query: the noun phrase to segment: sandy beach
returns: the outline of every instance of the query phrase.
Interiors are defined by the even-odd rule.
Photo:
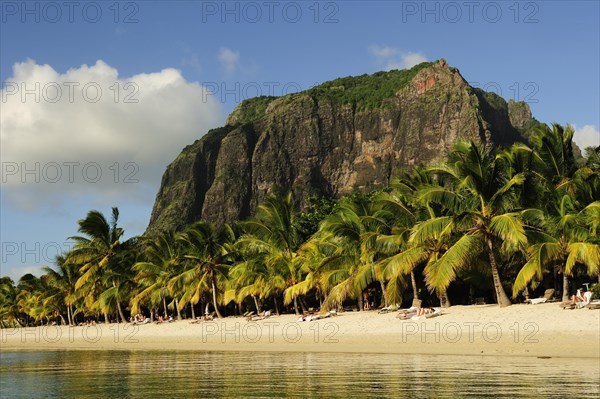
[[[191,350],[214,351],[292,351],[470,355],[600,358],[600,311],[586,309],[564,310],[556,303],[534,305],[515,305],[505,308],[492,305],[453,306],[436,318],[412,320],[400,320],[396,318],[397,312],[379,314],[375,311],[361,312],[345,312],[322,320],[298,322],[295,315],[272,316],[261,321],[247,321],[239,316],[193,324],[189,319],[169,323],[137,325],[121,324],[70,327],[66,326],[50,326],[0,330],[0,344],[2,351],[23,350]]]

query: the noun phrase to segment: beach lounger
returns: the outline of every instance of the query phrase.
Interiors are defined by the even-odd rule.
[[[591,302],[585,307],[588,309],[593,310],[600,309],[600,300],[596,300],[596,301]]]
[[[397,306],[395,305],[389,305],[391,306],[384,307],[379,310],[378,313],[383,314],[397,310]]]
[[[561,303],[562,308],[565,309],[580,309],[586,307],[590,304],[592,293],[588,291],[583,294],[584,300],[580,302],[576,302],[575,304],[571,302],[565,302]]]
[[[551,288],[552,289],[547,289],[542,297],[531,299],[528,301],[532,304],[537,304],[544,303],[550,300],[554,294],[555,290]]]
[[[590,302],[592,294],[592,292],[588,291],[583,294],[584,298],[584,301],[580,302],[577,303],[576,306],[578,309],[586,307]]]

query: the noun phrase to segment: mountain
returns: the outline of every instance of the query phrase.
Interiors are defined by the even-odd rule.
[[[444,59],[430,63],[422,63],[409,70],[397,70],[334,80],[305,91],[280,97],[259,97],[244,101],[227,117],[226,126],[211,130],[199,140],[184,148],[180,155],[167,167],[153,209],[147,233],[151,234],[162,229],[180,228],[201,218],[219,225],[247,217],[273,188],[293,189],[301,208],[309,196],[314,194],[338,197],[356,190],[366,190],[386,186],[400,170],[442,159],[458,138],[470,139],[490,145],[508,145],[516,141],[524,141],[523,133],[535,122],[527,104],[523,102],[506,101],[495,94],[471,87],[456,68],[449,67]]]

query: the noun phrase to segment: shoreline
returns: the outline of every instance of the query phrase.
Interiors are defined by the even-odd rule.
[[[397,312],[379,314],[375,311],[341,313],[337,316],[309,322],[298,322],[296,315],[273,316],[259,321],[247,321],[241,317],[230,317],[192,324],[190,319],[168,323],[139,325],[127,324],[100,324],[93,326],[48,326],[7,329],[0,330],[0,351],[109,350],[176,351],[299,352],[363,353],[538,357],[589,358],[600,358],[600,311],[587,309],[563,310],[556,302],[536,305],[513,305],[504,309],[494,305],[454,306],[445,310],[441,317],[400,320],[396,318]]]

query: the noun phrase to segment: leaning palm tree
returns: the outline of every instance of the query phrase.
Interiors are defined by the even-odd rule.
[[[73,248],[65,262],[83,265],[80,270],[81,274],[76,284],[76,288],[79,292],[81,297],[85,297],[89,310],[101,310],[107,323],[108,321],[108,310],[113,310],[106,307],[100,308],[98,301],[100,294],[110,288],[101,277],[105,272],[118,267],[113,261],[118,260],[117,256],[125,247],[121,241],[124,231],[118,224],[119,213],[118,208],[112,208],[112,217],[110,224],[101,212],[94,210],[88,212],[86,218],[78,221],[79,227],[78,231],[84,235],[71,237],[69,239],[75,241]],[[121,303],[125,298],[116,298],[115,307],[121,317],[123,317]],[[114,282],[108,282],[110,286]]]
[[[440,204],[452,213],[452,224],[460,236],[434,264],[426,270],[426,278],[429,288],[439,291],[445,289],[454,279],[458,270],[465,268],[484,250],[489,258],[490,266],[497,303],[501,306],[509,306],[511,303],[503,288],[498,268],[497,253],[499,249],[506,253],[525,250],[527,243],[523,218],[528,215],[527,211],[518,212],[514,207],[515,196],[514,189],[524,182],[525,176],[520,172],[509,177],[498,158],[494,157],[490,151],[472,142],[460,142],[455,145],[446,162],[429,168],[430,171],[444,177],[449,184],[449,187],[426,187],[418,195],[421,201]],[[430,223],[435,224],[439,222],[434,218]]]

